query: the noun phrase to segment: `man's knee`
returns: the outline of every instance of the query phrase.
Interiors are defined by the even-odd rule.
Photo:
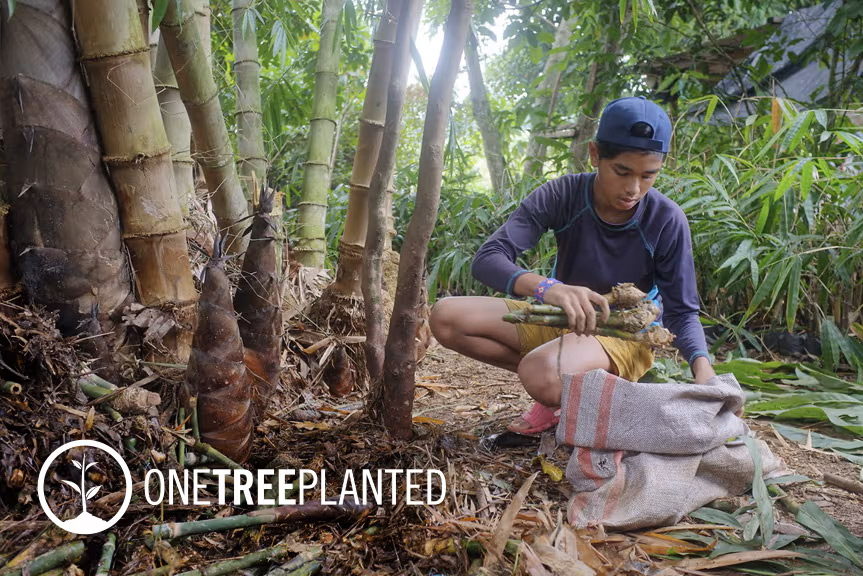
[[[546,356],[541,354],[529,354],[520,361],[518,368],[518,375],[522,384],[529,395],[542,404],[549,406],[556,406],[560,404],[562,389],[562,384],[554,363],[550,362]]]
[[[458,315],[455,310],[457,305],[452,298],[445,298],[436,302],[431,311],[429,323],[432,333],[439,343],[445,347],[450,348],[454,340],[458,333],[457,321]]]

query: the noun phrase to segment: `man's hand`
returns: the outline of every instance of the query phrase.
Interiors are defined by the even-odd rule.
[[[711,378],[715,377],[716,375],[707,357],[700,356],[696,358],[691,367],[696,384],[704,384]]]
[[[587,334],[595,331],[597,323],[597,315],[594,305],[600,307],[602,322],[606,322],[610,314],[610,307],[606,298],[598,293],[581,286],[573,286],[560,283],[552,285],[543,297],[544,303],[557,306],[563,309],[568,317],[570,330],[578,334]]]

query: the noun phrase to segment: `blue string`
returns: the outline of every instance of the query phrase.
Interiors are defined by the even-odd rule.
[[[658,288],[655,284],[653,287],[644,298],[645,301],[649,301],[658,307],[661,312],[662,308],[662,299]],[[653,321],[649,326],[639,332],[646,332],[650,327],[657,326],[661,326],[661,323],[657,321]]]

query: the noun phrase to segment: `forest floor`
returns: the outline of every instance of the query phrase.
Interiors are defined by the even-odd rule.
[[[419,367],[414,411],[415,439],[407,443],[390,440],[379,428],[363,418],[360,392],[341,399],[328,398],[320,381],[301,394],[285,389],[257,430],[250,468],[289,468],[326,469],[332,493],[347,469],[441,469],[449,486],[444,501],[436,505],[386,505],[358,521],[307,521],[210,532],[147,546],[146,536],[160,523],[219,518],[247,513],[248,507],[151,506],[137,498],[115,529],[119,542],[113,574],[126,576],[168,567],[179,573],[285,542],[291,553],[307,552],[320,545],[322,574],[409,574],[415,576],[475,573],[482,560],[475,541],[490,551],[510,538],[525,542],[488,566],[491,574],[699,574],[713,567],[704,556],[709,548],[686,544],[694,557],[679,565],[680,556],[663,551],[663,538],[689,527],[666,528],[653,533],[606,533],[600,529],[572,531],[565,522],[570,485],[552,477],[566,467],[569,450],[555,445],[553,434],[523,446],[493,447],[487,442],[530,404],[515,375],[479,363],[434,344]],[[94,411],[73,388],[63,385],[43,390],[30,389],[17,399],[0,396],[0,449],[6,485],[0,482],[0,567],[20,555],[33,558],[77,537],[53,528],[42,513],[32,485],[39,461],[61,438],[94,437],[118,446],[134,426],[111,422],[101,410]],[[796,501],[812,500],[856,535],[863,538],[863,497],[819,482],[825,471],[853,480],[859,472],[855,466],[831,454],[796,445],[778,436],[765,419],[747,421],[794,472],[813,479],[784,487]],[[152,436],[131,461],[134,481],[139,483],[157,453],[169,459],[158,466],[171,467],[172,436]],[[162,393],[159,422],[169,426],[177,405],[173,393],[183,373],[166,371],[147,385]],[[104,536],[87,537],[84,558],[66,576],[93,575]],[[776,533],[793,534],[802,529],[777,505]],[[505,514],[519,489],[539,472],[517,509]],[[784,568],[762,563],[749,566],[775,574]],[[74,494],[58,492],[51,497],[66,503],[74,501]],[[709,540],[714,532],[693,528],[694,537]],[[234,574],[263,575],[267,570],[260,566]],[[732,510],[746,504],[751,497],[743,496],[733,501]],[[546,467],[536,458],[539,445],[546,455]],[[676,551],[688,551],[675,542]],[[101,499],[109,502],[116,492]]]

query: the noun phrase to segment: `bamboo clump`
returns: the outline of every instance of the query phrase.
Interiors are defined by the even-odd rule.
[[[632,284],[619,284],[608,294],[604,295],[612,308],[609,318],[604,322],[598,319],[594,334],[640,342],[656,349],[670,345],[674,337],[667,329],[653,324],[661,314],[658,306]],[[506,314],[503,319],[508,322],[516,324],[528,324],[563,328],[569,325],[568,317],[562,309],[552,305],[531,305],[524,309]]]

